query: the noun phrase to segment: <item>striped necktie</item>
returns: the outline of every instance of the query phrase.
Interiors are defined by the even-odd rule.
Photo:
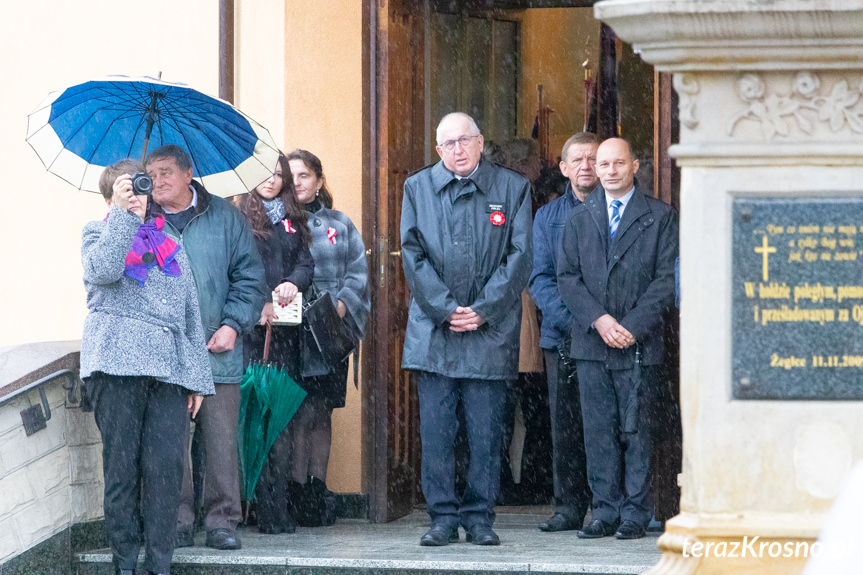
[[[614,200],[611,204],[612,211],[610,221],[610,237],[614,240],[615,235],[621,219],[619,208],[624,204],[619,200]]]

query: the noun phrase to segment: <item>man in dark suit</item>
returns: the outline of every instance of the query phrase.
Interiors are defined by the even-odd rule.
[[[633,179],[639,165],[625,139],[606,140],[597,150],[597,172],[602,186],[573,209],[563,233],[558,270],[558,283],[562,299],[573,317],[571,356],[575,359],[580,388],[589,483],[593,494],[591,523],[577,533],[580,538],[595,538],[613,535],[619,539],[642,538],[652,515],[653,500],[650,486],[651,428],[650,406],[658,388],[664,354],[664,322],[674,303],[674,263],[678,253],[678,226],[676,212],[668,205],[643,193]]]

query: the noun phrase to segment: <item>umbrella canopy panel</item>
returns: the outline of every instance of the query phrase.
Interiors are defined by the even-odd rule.
[[[49,170],[82,190],[98,192],[98,178],[104,167],[126,157],[143,158],[144,153],[166,144],[175,144],[185,149],[192,159],[193,173],[211,193],[225,197],[251,190],[273,173],[278,157],[278,149],[268,131],[225,101],[208,96],[186,86],[153,79],[112,76],[53,92],[29,117],[27,139]]]

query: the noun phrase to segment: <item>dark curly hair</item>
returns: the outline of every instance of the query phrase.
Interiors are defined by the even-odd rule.
[[[312,240],[310,230],[308,226],[308,212],[300,206],[293,186],[293,182],[288,161],[284,155],[280,153],[278,161],[283,173],[281,190],[277,196],[283,202],[285,209],[285,216],[300,235],[303,244],[310,245]],[[272,233],[273,225],[264,207],[262,198],[255,189],[247,194],[242,194],[234,197],[233,202],[250,223],[255,237],[260,238],[268,237]]]

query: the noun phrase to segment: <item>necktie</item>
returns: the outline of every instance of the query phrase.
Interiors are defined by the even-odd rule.
[[[610,220],[610,235],[612,239],[614,239],[616,231],[619,225],[621,217],[619,209],[623,205],[621,201],[615,199],[611,204],[612,212]]]

